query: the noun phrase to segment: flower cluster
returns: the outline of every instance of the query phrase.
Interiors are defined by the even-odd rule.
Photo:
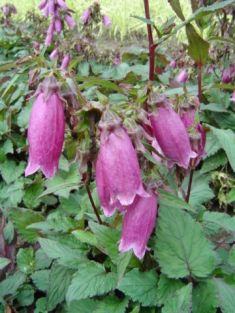
[[[11,17],[12,15],[17,13],[17,9],[16,8],[13,4],[6,4],[4,5],[0,8],[3,14],[3,19],[4,25],[8,26],[10,25]]]
[[[109,16],[105,15],[106,14],[101,14],[100,10],[100,6],[98,2],[99,1],[94,1],[94,3],[85,10],[82,15],[80,19],[81,21],[85,26],[90,25],[93,19],[96,20],[98,19],[99,21],[101,20],[103,25],[107,28],[109,28],[111,25],[112,24],[110,19]]]
[[[74,20],[71,15],[71,11],[67,6],[64,0],[42,0],[40,4],[39,5],[39,9],[42,10],[43,14],[47,17],[51,16],[51,22],[48,29],[47,34],[45,41],[45,43],[48,47],[52,43],[54,34],[56,33],[60,34],[62,31],[64,27],[64,20],[70,29],[71,29],[75,28],[76,24]]]

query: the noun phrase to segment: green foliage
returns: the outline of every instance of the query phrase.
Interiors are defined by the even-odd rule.
[[[120,290],[128,296],[134,301],[138,301],[138,302],[142,303],[143,306],[153,306],[157,304],[157,275],[155,271],[153,270],[146,272],[141,272],[137,269],[133,269],[133,270],[127,273],[122,280],[118,288]]]
[[[158,220],[157,230],[156,253],[157,258],[161,267],[162,272],[171,278],[180,278],[189,276],[200,277],[207,277],[213,270],[215,266],[215,257],[209,242],[207,241],[199,224],[188,214],[174,208],[167,208],[161,207]]]

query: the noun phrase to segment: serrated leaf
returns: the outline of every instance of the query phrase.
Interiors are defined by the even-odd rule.
[[[30,306],[33,303],[34,299],[34,290],[32,286],[28,284],[26,285],[24,285],[19,291],[19,292],[17,296],[17,300],[19,304],[19,306],[24,307]]]
[[[177,209],[183,209],[188,211],[195,212],[194,208],[187,203],[186,202],[175,195],[171,193],[161,189],[160,188],[158,192],[159,194],[159,203],[160,205],[165,207],[170,206],[170,207],[174,206],[176,210]]]
[[[211,129],[213,133],[216,137],[219,142],[219,143],[224,150],[227,155],[229,162],[234,172],[235,172],[235,135],[233,131],[231,130],[218,129],[213,127],[211,127]]]
[[[53,265],[49,276],[48,296],[48,300],[47,305],[49,311],[51,311],[60,303],[64,301],[67,290],[71,282],[74,271],[65,267],[58,265]]]
[[[128,304],[128,299],[126,298],[122,300],[119,299],[115,297],[108,297],[104,299],[98,304],[98,308],[94,310],[94,313],[105,313],[109,312],[116,313],[124,313],[126,312],[126,308]]]
[[[0,270],[1,270],[7,266],[7,265],[12,261],[8,259],[3,257],[0,257]]]
[[[68,172],[60,170],[57,174],[53,179],[47,181],[46,184],[47,190],[43,192],[40,196],[41,197],[53,193],[56,195],[66,198],[68,198],[71,191],[74,190],[78,189],[80,180],[77,164],[73,163],[75,164],[72,164]]]
[[[204,236],[201,226],[187,213],[176,209],[173,207],[160,207],[160,212],[157,225],[157,238],[155,250],[157,258],[163,273],[172,278],[181,278],[190,275],[197,277],[206,277],[213,271],[215,264],[215,256],[210,244]]]
[[[162,310],[162,313],[191,313],[192,301],[192,284],[188,284],[188,285],[181,288],[182,289],[177,290],[174,296],[170,299],[167,302],[164,306]]]
[[[120,236],[120,232],[112,228],[92,222],[90,222],[89,225],[90,228],[95,235],[97,242],[97,247],[103,252],[109,256],[113,261],[113,262],[117,263],[117,259],[119,254],[118,249],[118,243]]]
[[[6,160],[4,163],[0,164],[0,172],[3,178],[7,184],[9,184],[13,182],[24,172],[25,166],[25,162],[20,162],[18,166],[14,161],[10,160]]]
[[[161,274],[160,277],[158,284],[157,291],[157,303],[158,305],[162,305],[166,303],[168,300],[172,298],[172,297],[176,292],[178,290],[184,286],[182,282],[181,281],[167,278],[165,275]]]
[[[107,293],[115,288],[117,283],[117,277],[115,273],[109,272],[111,273],[106,273],[104,267],[100,264],[93,262],[89,262],[80,266],[79,271],[75,275],[70,286],[66,295],[66,300],[69,302],[76,300],[86,299],[86,298],[104,294]]]
[[[132,256],[132,252],[131,251],[127,251],[129,252],[121,253],[119,255],[117,261],[117,266],[118,282],[120,282],[123,277],[128,266],[130,262]]]
[[[49,278],[50,270],[41,270],[34,272],[31,276],[31,278],[34,284],[37,288],[37,289],[42,291],[45,292],[48,290],[49,282]]]
[[[225,282],[221,279],[214,279],[215,284],[216,284],[219,302],[219,306],[221,309],[223,313],[230,313],[234,312],[235,304],[235,296],[234,298],[235,290],[235,285],[230,285]]]
[[[131,297],[132,300],[135,301],[141,302],[143,306],[153,306],[157,304],[157,275],[155,271],[153,270],[146,272],[141,272],[137,269],[133,269],[125,275],[123,279],[118,287],[118,289],[125,293],[127,296]]]
[[[233,187],[227,195],[227,201],[228,203],[232,203],[235,202],[235,187]]]
[[[33,212],[34,211],[28,210],[22,210],[16,209],[18,210],[11,210],[10,213],[10,218],[18,232],[24,239],[31,243],[36,241],[38,237],[38,232],[32,229],[27,229],[27,226],[33,223],[35,223],[43,220],[43,218],[41,214]]]
[[[25,273],[28,274],[33,272],[35,265],[34,253],[33,248],[24,248],[26,249],[20,248],[17,254],[16,260],[17,258],[17,265],[20,270]]]
[[[220,150],[215,154],[207,158],[203,161],[202,167],[200,171],[201,174],[207,173],[212,171],[216,169],[221,166],[225,165],[227,162],[227,158],[225,154],[222,150]]]
[[[30,209],[35,208],[40,204],[41,200],[42,199],[38,199],[38,198],[43,191],[44,189],[43,182],[38,182],[34,183],[25,189],[25,193],[23,199],[24,203],[28,209],[29,207]]]
[[[23,284],[26,278],[24,274],[20,272],[17,272],[12,275],[9,276],[4,280],[0,282],[0,299],[6,296],[7,295],[14,295],[17,291],[19,287]]]
[[[40,298],[39,298],[36,303],[36,307],[34,313],[47,313],[46,305],[47,301],[46,303],[46,298],[44,297]]]
[[[66,245],[54,240],[42,238],[38,240],[42,249],[50,259],[57,259],[60,264],[66,266],[70,267],[75,268],[81,263],[85,262],[87,260],[85,256],[82,253],[82,252],[77,249],[73,249],[69,247]]]
[[[45,253],[42,249],[38,249],[35,254],[35,268],[36,270],[45,269],[49,267],[52,261]]]
[[[213,281],[210,280],[206,282],[202,282],[197,286],[193,289],[193,308],[192,312],[195,313],[215,313],[218,305],[216,290],[215,285]]]
[[[206,156],[209,157],[213,155],[221,149],[221,146],[217,139],[217,137],[210,131],[211,132],[207,133],[206,140],[206,144],[205,148],[206,152]]]
[[[229,232],[235,232],[235,217],[231,217],[231,216],[225,213],[217,212],[210,212],[206,211],[203,215],[203,222],[205,225],[206,226],[210,226],[210,224],[214,224],[217,225],[218,229],[223,229]]]

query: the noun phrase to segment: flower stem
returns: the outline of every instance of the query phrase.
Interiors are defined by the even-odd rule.
[[[148,41],[149,45],[149,81],[147,89],[147,97],[151,91],[152,87],[152,81],[154,80],[155,64],[155,52],[156,46],[153,41],[152,26],[151,24],[147,24]],[[146,19],[150,20],[150,13],[149,4],[149,0],[144,0],[145,15]],[[147,112],[148,110],[148,104],[146,99],[145,104],[145,108]]]
[[[93,209],[99,223],[99,224],[103,224],[101,219],[97,208],[94,202],[90,188],[89,184],[87,184],[85,185],[88,196]]]
[[[202,95],[203,97],[202,90],[202,64],[199,63],[198,66],[198,97],[200,102],[202,102]]]
[[[191,190],[192,188],[192,183],[193,179],[194,169],[192,168],[190,172],[190,174],[189,179],[187,192],[185,200],[187,203],[189,202]]]

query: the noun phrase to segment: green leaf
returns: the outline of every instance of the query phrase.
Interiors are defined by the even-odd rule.
[[[0,299],[8,295],[14,295],[17,291],[20,286],[24,283],[26,278],[24,274],[20,272],[17,272],[10,276],[9,276],[4,280],[0,282]]]
[[[127,296],[131,297],[132,300],[135,301],[141,302],[143,306],[155,306],[157,303],[157,275],[155,271],[153,270],[146,272],[141,272],[137,269],[133,269],[125,275],[123,279],[118,287],[118,289],[125,293]]]
[[[11,260],[8,259],[3,257],[0,257],[0,270],[1,270],[6,267],[10,262],[11,264]]]
[[[119,254],[118,249],[118,243],[120,236],[120,232],[112,228],[103,225],[99,225],[98,223],[91,222],[90,221],[89,226],[91,230],[95,235],[98,244],[97,245],[98,248],[112,259],[114,263],[117,263],[117,259]]]
[[[119,299],[115,297],[108,297],[104,299],[103,299],[98,306],[98,308],[94,310],[94,313],[105,313],[109,312],[116,313],[124,313],[126,312],[126,308],[128,304],[128,299],[126,298],[122,300]]]
[[[31,276],[31,278],[34,284],[37,288],[39,290],[45,292],[48,290],[49,284],[49,278],[50,270],[41,270],[34,272]]]
[[[192,301],[192,284],[188,284],[188,285],[183,287],[180,289],[176,291],[175,295],[173,295],[171,299],[169,299],[162,309],[162,313],[191,313]]]
[[[209,47],[209,43],[204,40],[196,31],[194,27],[190,24],[187,24],[186,27],[186,32],[189,43],[188,50],[189,55],[192,57],[197,64],[201,64],[201,65],[206,63],[208,56]]]
[[[41,200],[42,199],[38,199],[38,198],[43,191],[44,190],[43,183],[44,182],[36,182],[29,186],[25,191],[25,193],[23,199],[24,203],[28,209],[29,207],[30,209],[35,208],[40,204]]]
[[[206,144],[205,148],[206,152],[206,157],[209,157],[213,155],[221,149],[221,146],[217,139],[217,138],[213,133],[211,130],[208,134],[207,132],[206,140]]]
[[[185,20],[185,18],[182,11],[181,5],[179,0],[168,0],[168,2],[171,6],[174,11],[179,18],[183,21]]]
[[[19,306],[24,307],[30,306],[33,303],[34,299],[34,290],[32,286],[28,284],[26,285],[24,285],[19,291],[19,292],[17,296],[17,300],[19,304]]]
[[[206,211],[203,215],[203,222],[205,226],[210,226],[210,224],[213,224],[217,226],[219,230],[220,229],[223,229],[229,232],[235,232],[235,217],[231,217],[231,216],[225,213],[216,212],[212,212]]]
[[[227,201],[228,203],[232,203],[235,202],[235,187],[233,187],[227,195]]]
[[[15,165],[17,164],[13,161],[11,160],[6,160],[4,163],[0,164],[0,172],[3,178],[7,184],[9,184],[13,182],[24,172],[25,166],[25,162],[20,162],[19,165]]]
[[[44,297],[40,298],[39,298],[36,303],[36,307],[34,313],[47,313],[46,305],[47,301],[46,303],[46,298]]]
[[[132,252],[130,251],[124,253],[120,253],[118,258],[117,261],[117,270],[118,278],[118,282],[120,282],[123,277],[128,266],[130,262],[132,256]]]
[[[51,263],[51,260],[45,253],[42,249],[38,249],[35,254],[35,269],[37,270],[44,269],[49,267]]]
[[[67,311],[67,313],[94,313],[94,312],[97,307],[97,301],[95,301],[91,299],[86,299],[84,300],[74,301],[70,302]]]
[[[117,282],[117,277],[115,273],[109,272],[111,273],[106,273],[104,267],[100,264],[93,262],[88,262],[80,266],[79,270],[76,275],[75,275],[69,288],[66,297],[66,301],[70,302],[74,300],[86,299],[86,298],[105,294],[114,289],[115,289]]]
[[[193,313],[215,313],[217,308],[218,304],[215,285],[213,281],[209,280],[205,282],[202,282],[197,286],[193,289]]]
[[[33,272],[35,267],[34,251],[33,248],[24,248],[26,249],[20,248],[17,254],[16,260],[17,258],[17,265],[20,270],[25,273],[28,274]]]
[[[192,187],[190,195],[189,204],[193,207],[195,208],[208,201],[214,197],[214,194],[212,190],[209,185],[209,182],[211,178],[210,175],[203,175],[199,172],[195,172],[193,178]],[[183,185],[183,187],[186,192],[188,185],[188,177],[184,180]]]
[[[48,297],[48,301],[47,306],[49,311],[51,311],[60,303],[64,301],[67,290],[71,282],[74,271],[65,267],[58,265],[53,265],[50,274],[49,278]]]
[[[15,232],[14,229],[14,227],[11,221],[8,221],[5,227],[4,228],[3,232],[4,236],[4,238],[9,244],[13,241]]]
[[[84,243],[97,247],[98,245],[95,235],[88,231],[80,230],[76,230],[71,233],[77,238],[77,239],[83,243]]]
[[[35,223],[43,220],[43,218],[41,214],[28,210],[22,210],[16,209],[18,210],[11,210],[10,213],[10,218],[18,232],[23,238],[24,239],[31,243],[36,241],[38,237],[38,235],[37,231],[31,229],[27,229],[27,226],[33,223]]]
[[[230,313],[234,312],[235,304],[235,296],[234,298],[235,290],[235,285],[230,285],[225,282],[221,279],[214,279],[217,289],[219,303],[219,307],[220,307],[223,313]]]
[[[227,158],[225,154],[222,150],[220,150],[215,154],[207,158],[203,161],[202,167],[200,171],[201,174],[207,173],[212,171],[216,169],[221,166],[224,166],[227,162]]]
[[[233,246],[231,250],[229,252],[229,256],[228,261],[231,266],[235,267],[235,246]]]
[[[58,262],[62,265],[70,267],[75,268],[80,264],[86,261],[86,257],[82,254],[82,252],[76,249],[71,248],[66,245],[54,240],[42,238],[41,238],[37,241],[39,241],[41,247],[47,256],[52,259],[58,259]]]
[[[60,170],[56,176],[52,179],[47,181],[46,184],[47,190],[40,195],[40,197],[53,193],[62,197],[67,198],[68,198],[71,191],[74,190],[78,189],[79,185],[80,179],[78,171],[78,167],[75,163],[71,165],[69,172],[67,172]]]
[[[183,209],[188,211],[195,212],[195,210],[187,203],[186,202],[175,195],[162,189],[159,189],[158,194],[159,192],[159,203],[161,206],[168,207],[168,206],[170,207],[174,206],[175,209]]]
[[[227,155],[228,159],[233,170],[235,173],[235,135],[233,131],[231,130],[218,129],[213,127],[211,127],[211,129],[213,133],[216,137],[219,142],[219,143],[224,150]]]
[[[173,207],[160,207],[160,212],[158,220],[158,224],[156,233],[157,237],[156,247],[155,249],[157,258],[163,273],[172,278],[181,278],[190,275],[197,277],[206,277],[213,271],[215,264],[215,256],[210,244],[204,236],[200,225],[195,221],[192,218],[188,213],[178,210]]]
[[[178,290],[184,286],[182,282],[181,281],[167,278],[165,275],[161,274],[159,280],[157,290],[157,303],[158,305],[162,305],[166,303],[168,300],[172,298],[172,297],[176,292]]]

